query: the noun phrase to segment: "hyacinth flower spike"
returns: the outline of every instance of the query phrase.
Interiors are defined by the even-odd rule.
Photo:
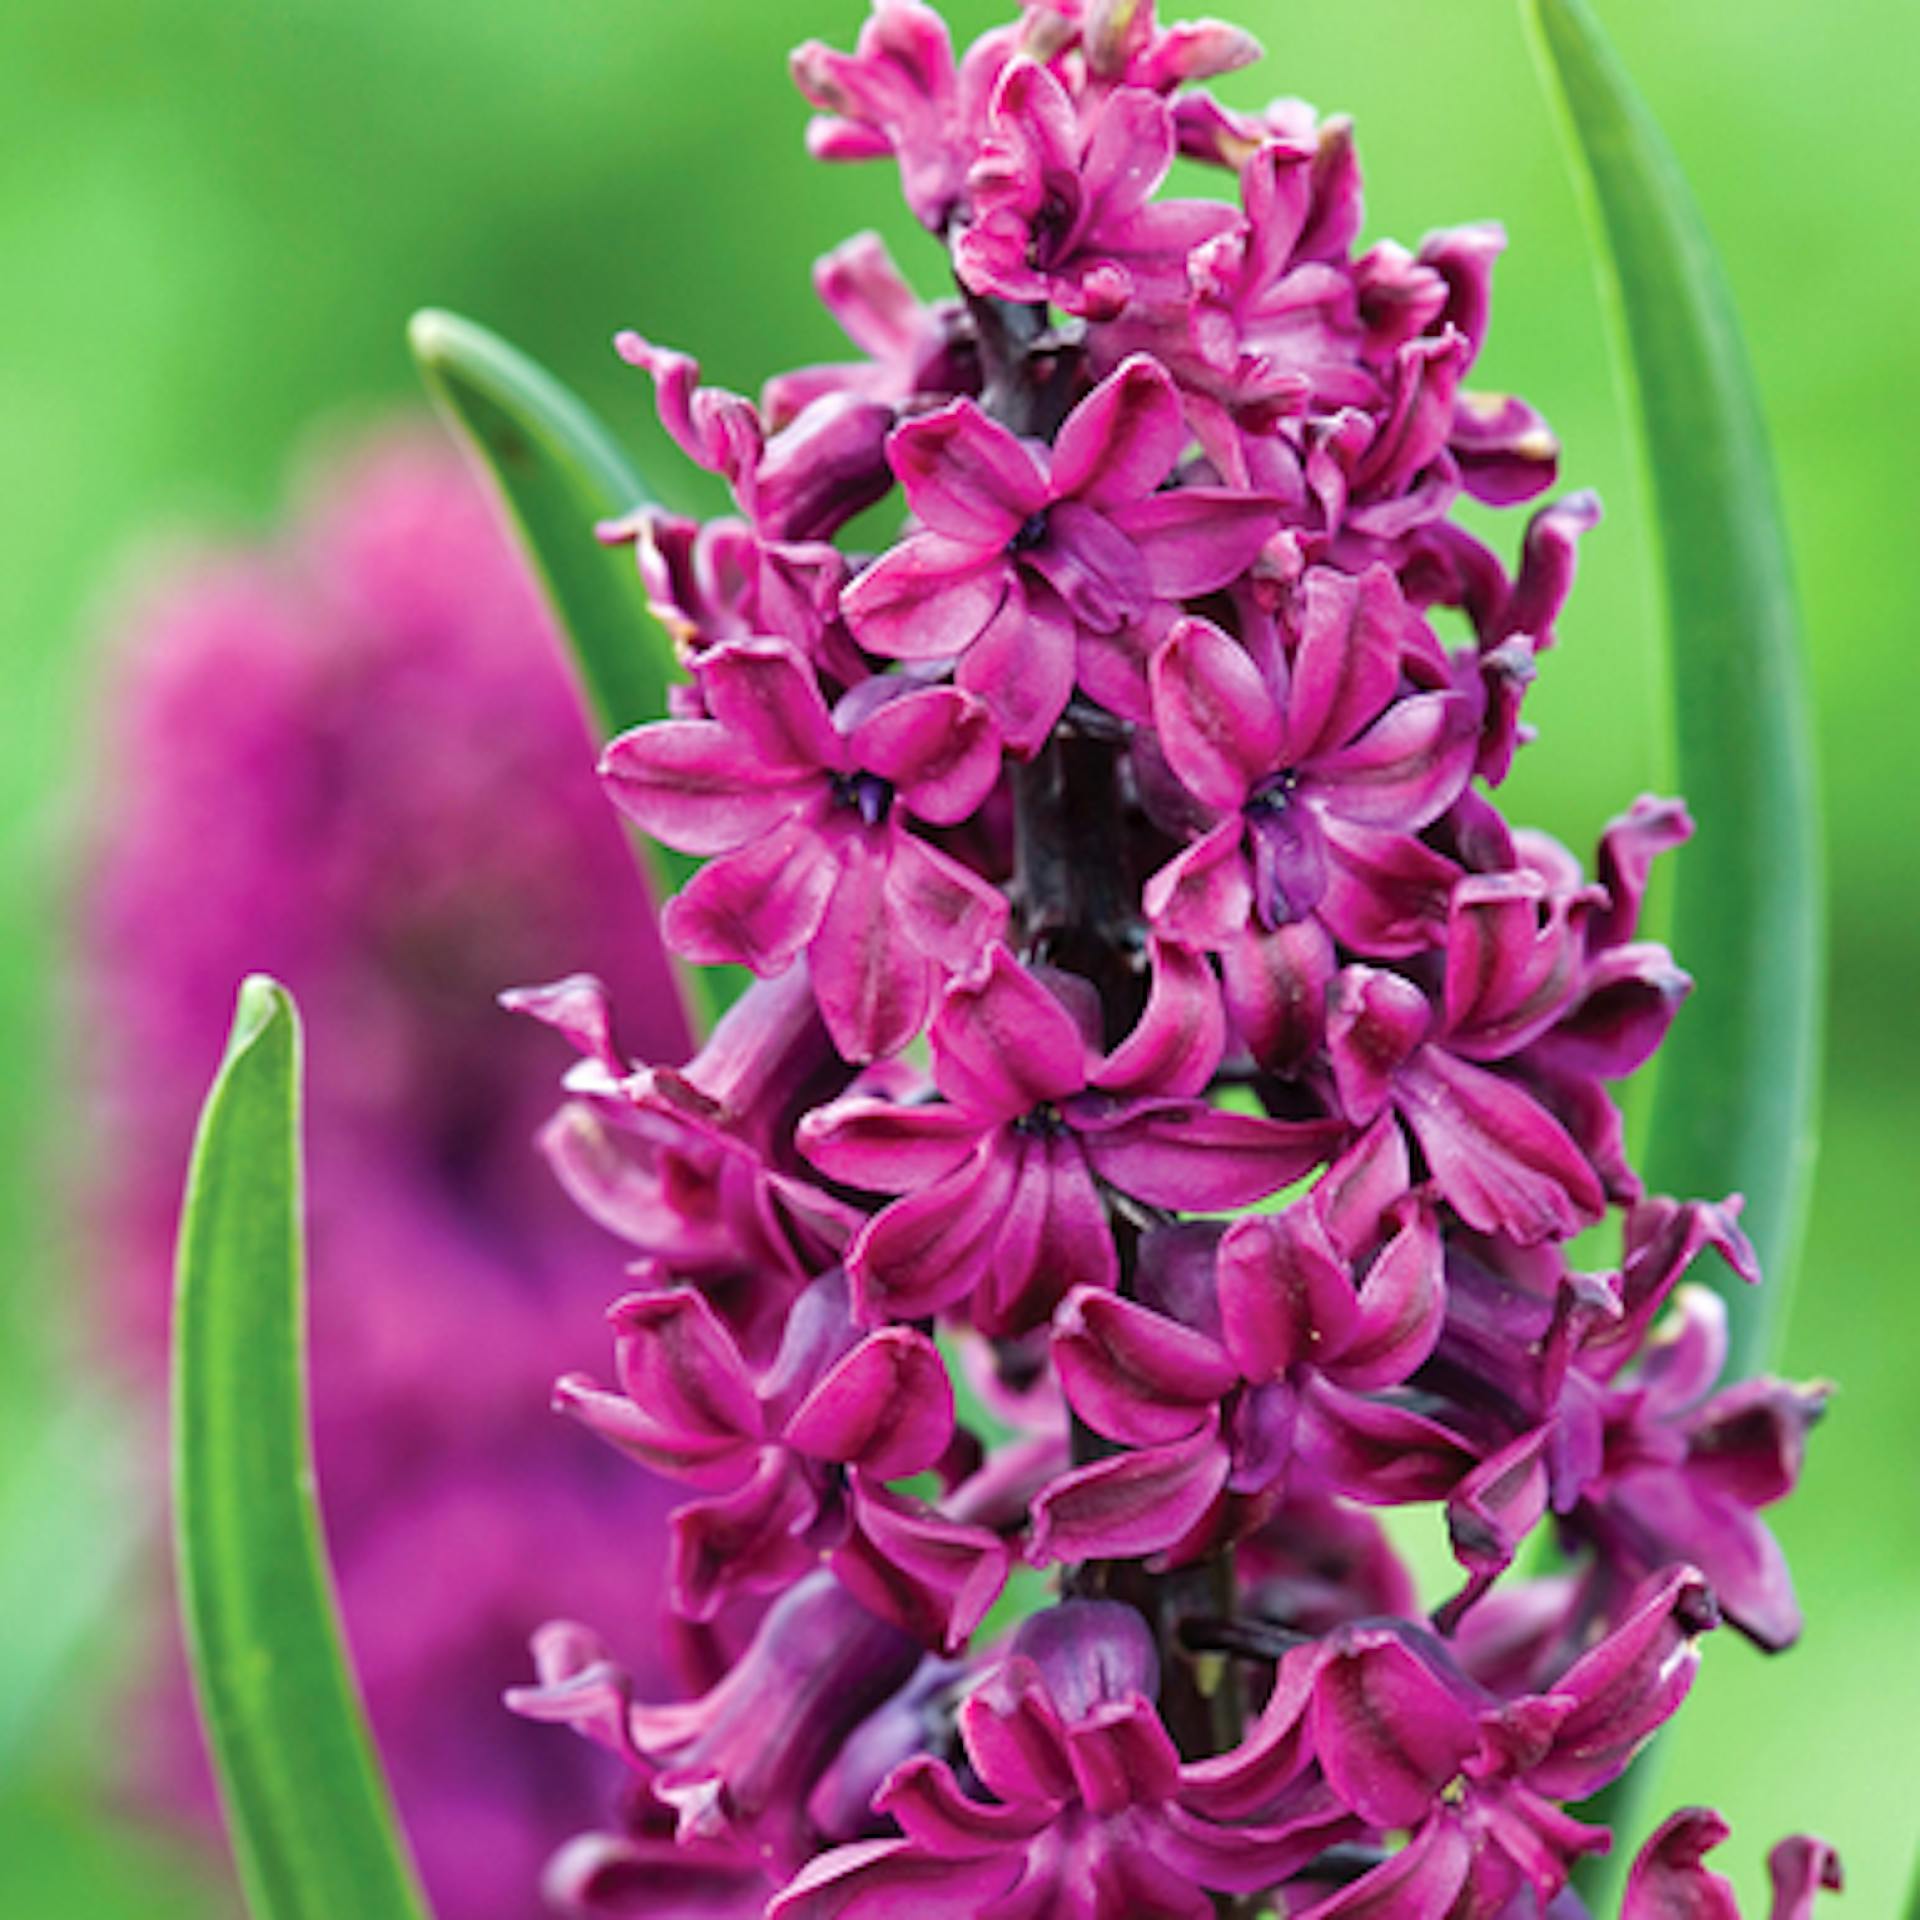
[[[705,1670],[651,1698],[581,1625],[542,1632],[523,1712],[572,1725],[621,1757],[629,1791],[555,1867],[549,1895],[576,1915],[646,1912],[649,1897],[778,1917],[1195,1920],[1573,1920],[1611,1831],[1573,1808],[1619,1781],[1682,1702],[1718,1618],[1777,1642],[1793,1623],[1753,1514],[1790,1484],[1818,1392],[1717,1381],[1718,1342],[1685,1295],[1677,1337],[1659,1331],[1670,1295],[1705,1246],[1752,1273],[1730,1201],[1647,1190],[1610,1092],[1664,1043],[1687,981],[1635,927],[1651,861],[1686,835],[1677,806],[1647,801],[1606,834],[1594,878],[1498,805],[1594,507],[1580,495],[1538,510],[1508,564],[1453,517],[1461,496],[1513,505],[1550,485],[1558,449],[1530,407],[1463,386],[1487,334],[1497,233],[1485,225],[1362,253],[1356,140],[1293,102],[1247,115],[1192,90],[1252,50],[1228,27],[1162,25],[1150,0],[1038,0],[964,52],[915,0],[878,0],[855,50],[796,56],[823,158],[893,158],[958,294],[922,304],[860,244],[821,275],[866,363],[770,381],[760,404],[700,383],[690,358],[626,336],[681,450],[731,485],[740,516],[706,529],[645,509],[620,524],[691,675],[672,712],[607,749],[606,784],[632,820],[707,864],[666,915],[683,955],[750,964],[762,980],[687,1069],[636,1071],[613,1044],[605,1000],[577,981],[525,999],[582,1052],[552,1144],[574,1187],[644,1255],[615,1307],[615,1384],[566,1375],[558,1399],[611,1442],[682,1480],[673,1597]],[[1428,1617],[1367,1507],[1420,1501],[1441,1510],[1468,1586]],[[1639,1862],[1629,1912],[1714,1910],[1702,1818],[1683,1815]],[[1206,203],[1161,196],[1174,150],[1240,177]],[[1780,1855],[1783,1914],[1835,1876],[1806,1841]],[[1569,1564],[1544,1582],[1512,1578],[1526,1539],[1553,1525]],[[1619,1213],[1619,1266],[1583,1271],[1571,1242]]]

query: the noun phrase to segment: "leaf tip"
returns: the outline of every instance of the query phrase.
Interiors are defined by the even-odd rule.
[[[295,1019],[295,1008],[292,996],[281,983],[263,972],[245,976],[239,988],[228,1048],[229,1057],[245,1052],[277,1021]]]

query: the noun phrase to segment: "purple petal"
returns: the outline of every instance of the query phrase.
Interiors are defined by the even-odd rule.
[[[1430,1355],[1440,1334],[1446,1303],[1440,1232],[1432,1211],[1416,1204],[1408,1206],[1408,1219],[1375,1259],[1359,1289],[1359,1320],[1343,1347],[1326,1361],[1328,1371],[1341,1385],[1360,1391],[1374,1390],[1406,1380]]]
[[[599,762],[599,774],[616,806],[647,833],[682,852],[704,855],[722,853],[744,846],[825,797],[825,784],[818,768],[768,770],[757,763],[749,747],[716,723],[700,720],[668,720],[635,729],[610,742]]]
[[[1419,1825],[1479,1746],[1479,1730],[1471,1707],[1387,1627],[1350,1628],[1336,1634],[1316,1679],[1310,1712],[1314,1750],[1330,1785],[1344,1803],[1376,1826],[1401,1829]]]
[[[1302,1458],[1331,1488],[1370,1505],[1395,1505],[1444,1499],[1476,1462],[1467,1445],[1437,1421],[1389,1403],[1367,1399],[1316,1378],[1302,1396],[1299,1441]]]
[[[938,825],[954,825],[970,817],[983,803],[999,778],[1001,763],[998,735],[985,708],[956,687],[917,690],[885,704],[858,725],[846,743],[849,763],[883,778],[897,788],[901,801],[913,815]]]
[[[1074,620],[1057,594],[1043,582],[1009,571],[1002,578],[1003,596],[978,629],[956,669],[956,684],[985,704],[1008,749],[1021,755],[1034,752],[1056,723],[1071,697],[1076,656]]]
[[[865,1323],[926,1318],[967,1298],[987,1276],[1019,1167],[1016,1156],[991,1140],[960,1168],[887,1207],[864,1227],[849,1250],[848,1266],[858,1317]]]
[[[912,1843],[946,1859],[984,1858],[996,1855],[1036,1835],[1052,1822],[1053,1809],[1044,1802],[1005,1803],[977,1801],[964,1794],[946,1762],[921,1754],[906,1761],[887,1779],[875,1809],[895,1819]]]
[[[1211,949],[1234,941],[1247,926],[1253,905],[1252,873],[1244,853],[1244,827],[1240,814],[1235,810],[1148,880],[1143,897],[1144,910],[1157,930],[1171,939]]]
[[[1018,1171],[1005,1205],[986,1289],[974,1304],[974,1318],[981,1331],[995,1337],[1014,1337],[1044,1323],[1062,1296],[1077,1284],[1110,1289],[1118,1279],[1118,1263],[1105,1205],[1096,1189],[1080,1143],[1067,1133],[1017,1135]]]
[[[1433,1047],[1424,1047],[1401,1072],[1395,1101],[1414,1133],[1444,1195],[1469,1225],[1483,1232],[1503,1232],[1525,1246],[1567,1237],[1598,1221],[1605,1212],[1605,1194],[1589,1163],[1559,1124],[1520,1087]]]
[[[697,673],[708,711],[763,769],[761,777],[842,768],[847,764],[844,744],[832,723],[813,671],[801,655],[785,641],[760,638],[730,642],[702,656]]]
[[[1770,1920],[1810,1920],[1816,1895],[1821,1890],[1843,1891],[1843,1878],[1839,1856],[1827,1843],[1806,1836],[1793,1836],[1776,1844],[1767,1857],[1773,1892]]]
[[[1045,1105],[1062,1102],[1087,1086],[1087,1044],[1071,1015],[1037,978],[1023,967],[1006,947],[996,944],[980,977],[951,986],[933,1023],[930,1038],[934,1079],[948,1099],[981,1115],[1010,1120]]]
[[[663,937],[675,952],[703,964],[742,963],[764,977],[783,972],[818,930],[839,877],[838,866],[814,829],[807,822],[795,821],[752,844],[709,863],[667,904],[662,916]]]
[[[1345,746],[1386,707],[1398,686],[1406,608],[1392,574],[1377,564],[1356,578],[1325,568],[1312,568],[1305,577],[1300,641],[1293,665],[1287,716],[1287,759],[1296,766]]]
[[[1704,1855],[1727,1840],[1730,1830],[1719,1814],[1703,1808],[1686,1808],[1669,1817],[1649,1838],[1634,1860],[1622,1898],[1621,1920],[1741,1920],[1737,1898],[1730,1882],[1704,1865]]]
[[[932,531],[979,550],[1004,548],[1027,519],[1045,506],[1049,496],[1046,466],[1040,455],[964,397],[901,425],[888,441],[888,456],[914,514]]]
[[[932,1008],[938,972],[927,956],[901,935],[892,913],[888,884],[892,852],[905,836],[898,826],[855,832],[847,840],[837,883],[809,952],[810,974],[818,1007],[837,1051],[849,1062],[864,1063],[900,1052],[923,1031]]]
[[[1252,876],[1255,914],[1262,925],[1277,928],[1303,919],[1318,906],[1325,893],[1328,866],[1325,840],[1318,811],[1281,786],[1255,798],[1244,813],[1245,845]]]
[[[1440,1818],[1428,1821],[1398,1852],[1328,1899],[1301,1910],[1294,1920],[1447,1920],[1458,1911],[1455,1903],[1472,1869],[1475,1848],[1456,1820]]]
[[[1469,876],[1457,886],[1450,906],[1444,992],[1445,1025],[1450,1049],[1483,1062],[1509,1057],[1554,1025],[1580,988],[1584,957],[1584,918],[1591,899],[1556,892],[1537,874],[1522,872]]]
[[[1320,824],[1329,855],[1325,893],[1317,914],[1337,939],[1357,953],[1376,960],[1409,957],[1443,944],[1448,903],[1462,868],[1411,835],[1365,828],[1323,812]]]
[[[1355,1260],[1378,1240],[1386,1227],[1387,1214],[1406,1192],[1410,1176],[1406,1138],[1389,1115],[1383,1114],[1329,1167],[1313,1190],[1313,1202],[1332,1242],[1343,1260]]]
[[[1205,958],[1190,948],[1155,936],[1150,941],[1152,975],[1148,1003],[1136,1027],[1092,1074],[1094,1085],[1118,1095],[1161,1094],[1174,1097],[1196,1097],[1208,1088],[1225,1048],[1225,1016],[1219,984]]]
[[[1553,1691],[1578,1703],[1557,1731],[1550,1753],[1529,1772],[1529,1785],[1551,1799],[1582,1799],[1617,1777],[1645,1741],[1674,1713],[1690,1688],[1699,1660],[1697,1638],[1719,1621],[1710,1589],[1694,1569],[1680,1565],[1648,1580],[1635,1594],[1621,1623],[1556,1681]]]
[[[1024,1858],[1018,1851],[959,1860],[929,1854],[904,1838],[845,1845],[815,1857],[776,1895],[766,1909],[767,1920],[891,1920],[905,1912],[924,1920],[976,1920],[1012,1892],[1024,1873]]]
[[[1231,1226],[1219,1246],[1218,1287],[1224,1341],[1241,1375],[1251,1381],[1277,1380],[1293,1369],[1341,1352],[1358,1320],[1359,1310],[1347,1271],[1327,1239],[1311,1202],[1300,1202],[1278,1214],[1248,1217]]]
[[[788,1445],[812,1458],[857,1466],[878,1479],[904,1478],[930,1468],[944,1452],[953,1431],[954,1400],[945,1365],[932,1341],[914,1328],[890,1327],[869,1335],[816,1385],[788,1422],[783,1437]]]
[[[1106,1437],[1138,1448],[1187,1437],[1209,1421],[1216,1405],[1237,1382],[1236,1369],[1216,1341],[1104,1289],[1080,1287],[1066,1297],[1055,1319],[1051,1351],[1067,1399],[1082,1420]]]
[[[904,1193],[948,1175],[967,1161],[982,1136],[981,1119],[966,1109],[945,1105],[906,1106],[868,1096],[854,1095],[803,1116],[797,1131],[797,1143],[804,1156],[832,1179],[877,1192]]]
[[[725,1444],[759,1440],[762,1430],[761,1412],[737,1345],[705,1298],[690,1288],[678,1288],[665,1292],[628,1294],[609,1309],[608,1318],[615,1331],[617,1366],[622,1390],[648,1418],[664,1429]]]
[[[1148,355],[1138,354],[1128,357],[1075,408],[1061,428],[1052,456],[1053,489],[1057,497],[1076,497],[1103,511],[1142,499],[1153,493],[1174,465],[1188,438],[1177,391],[1165,369]]]
[[[1078,501],[1063,500],[1048,511],[1046,537],[1022,556],[1027,577],[1039,576],[1059,597],[1079,629],[1099,633],[1112,633],[1146,617],[1154,598],[1140,549],[1115,520]]]
[[[586,1059],[596,1062],[616,1080],[626,1077],[630,1064],[616,1045],[610,996],[603,982],[591,973],[576,973],[551,983],[505,990],[498,995],[498,1003],[504,1010],[530,1017],[562,1034]]]
[[[1051,1482],[1034,1500],[1028,1560],[1039,1566],[1101,1558],[1135,1559],[1169,1548],[1196,1527],[1224,1487],[1229,1462],[1211,1421],[1193,1436],[1170,1444],[1122,1454],[1070,1471]]]
[[[1355,1126],[1368,1125],[1386,1106],[1398,1076],[1404,1071],[1431,1026],[1432,1014],[1425,995],[1410,981],[1397,974],[1358,965],[1346,967],[1335,977],[1329,1001],[1328,1046],[1335,1083],[1344,1113]]]
[[[1654,859],[1690,840],[1694,825],[1682,802],[1642,795],[1625,815],[1612,821],[1601,836],[1595,875],[1609,902],[1589,925],[1595,947],[1610,947],[1629,941],[1635,933]]]
[[[1251,927],[1222,948],[1221,959],[1226,1006],[1235,1030],[1258,1064],[1288,1078],[1304,1070],[1324,1042],[1327,996],[1335,970],[1335,953],[1326,930],[1313,918],[1273,928]]]
[[[988,1528],[948,1518],[925,1503],[892,1492],[864,1472],[853,1477],[852,1532],[833,1557],[834,1572],[850,1593],[878,1617],[891,1621],[926,1645],[951,1656],[961,1650],[998,1599],[1012,1564],[1012,1549]]]
[[[1320,1165],[1336,1147],[1344,1130],[1336,1121],[1281,1121],[1217,1109],[1198,1102],[1128,1101],[1096,1115],[1077,1104],[1073,1122],[1082,1132],[1087,1158],[1101,1179],[1146,1204],[1199,1212],[1233,1211],[1275,1193]]]
[[[911,534],[847,584],[841,596],[840,610],[861,646],[882,657],[906,660],[946,660],[966,652],[1000,609],[1007,592],[1010,570],[1000,549],[983,550],[934,532]]]
[[[1279,524],[1279,503],[1266,496],[1213,487],[1187,486],[1164,491],[1114,513],[1114,521],[1143,557],[1152,591],[1158,599],[1181,600],[1217,591],[1247,571]]]
[[[1337,818],[1359,825],[1410,831],[1436,820],[1459,796],[1473,770],[1476,737],[1464,703],[1456,693],[1414,695],[1398,701],[1356,742],[1313,763],[1310,790]]]
[[[1000,891],[949,855],[910,834],[896,837],[886,875],[887,897],[900,933],[948,973],[972,971],[988,947],[1004,935],[1009,912],[1007,900]]]
[[[672,1516],[668,1582],[671,1605],[684,1619],[711,1621],[732,1594],[782,1592],[813,1566],[819,1556],[802,1536],[817,1512],[817,1498],[794,1455],[781,1447],[764,1448],[752,1477],[728,1495],[683,1506]]]

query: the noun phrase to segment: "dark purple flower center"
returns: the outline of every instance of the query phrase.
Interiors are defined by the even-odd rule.
[[[838,805],[856,809],[867,826],[878,826],[887,819],[894,797],[894,789],[891,783],[877,775],[861,771],[850,774],[836,774],[833,778],[834,799]]]
[[[1014,534],[1008,544],[1008,552],[1014,554],[1029,552],[1040,546],[1047,536],[1049,523],[1047,509],[1042,509],[1029,516]]]
[[[1293,794],[1298,784],[1298,773],[1288,768],[1265,777],[1251,790],[1244,808],[1250,814],[1279,814],[1285,812],[1291,803]]]
[[[1038,1105],[1013,1123],[1014,1132],[1044,1138],[1057,1137],[1068,1131],[1064,1117],[1058,1107],[1049,1102]]]
[[[1033,216],[1027,253],[1027,266],[1043,271],[1067,253],[1079,225],[1080,201],[1078,182],[1070,178],[1065,180],[1049,182],[1041,205]]]

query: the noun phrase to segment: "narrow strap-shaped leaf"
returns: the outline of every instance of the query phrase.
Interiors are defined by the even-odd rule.
[[[1644,1170],[1653,1191],[1713,1198],[1739,1190],[1767,1284],[1755,1291],[1715,1274],[1730,1309],[1731,1369],[1744,1374],[1767,1362],[1781,1330],[1813,1155],[1822,1005],[1823,904],[1810,720],[1788,551],[1762,418],[1728,291],[1678,164],[1584,0],[1523,0],[1541,67],[1558,101],[1596,251],[1646,479],[1660,561],[1679,782],[1699,826],[1695,842],[1679,856],[1673,946],[1698,985],[1662,1056]],[[1652,1780],[1658,1753],[1649,1753],[1582,1813],[1615,1829],[1622,1843]],[[1575,1881],[1600,1912],[1625,1871],[1625,1846],[1580,1863]]]
[[[258,975],[243,983],[228,1049],[203,1111],[190,1169],[179,1246],[174,1335],[174,1514],[182,1610],[193,1680],[245,1895],[254,1920],[421,1920],[427,1912],[379,1768],[344,1648],[318,1521],[306,1402],[303,1207],[299,1128],[300,1037],[294,1003],[278,984]]]
[[[604,546],[594,528],[648,502],[650,494],[620,447],[588,406],[547,370],[494,333],[461,316],[429,308],[413,315],[409,340],[427,386],[445,415],[490,473],[569,646],[586,704],[603,738],[663,717],[676,668],[671,643],[651,614],[629,548]],[[708,1028],[739,990],[734,971],[675,967],[685,1001]],[[685,883],[699,863],[651,841],[640,840],[642,859],[658,900]]]
[[[1662,574],[1680,787],[1699,826],[1695,842],[1678,856],[1673,947],[1698,984],[1661,1057],[1645,1169],[1652,1190],[1688,1197],[1746,1196],[1745,1222],[1767,1278],[1758,1290],[1720,1279],[1729,1302],[1734,1373],[1765,1364],[1784,1314],[1814,1151],[1823,989],[1823,898],[1810,712],[1787,544],[1763,422],[1734,311],[1703,225],[1671,151],[1583,0],[1525,0],[1542,66],[1556,92],[1589,214],[1647,479]]]

